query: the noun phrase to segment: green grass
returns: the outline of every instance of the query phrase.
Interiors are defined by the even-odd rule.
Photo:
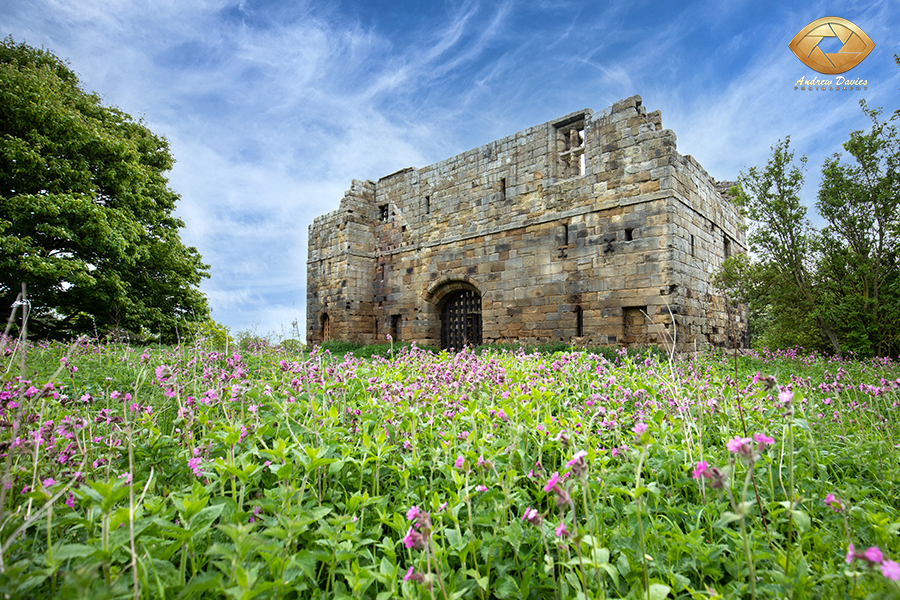
[[[484,347],[456,354],[398,344],[363,348],[330,343],[310,354],[265,345],[228,354],[193,348],[81,345],[29,345],[22,370],[20,349],[5,354],[2,404],[4,479],[10,486],[0,497],[0,590],[8,598],[59,597],[220,598],[765,598],[880,598],[900,595],[897,583],[886,577],[900,553],[900,458],[897,422],[900,365],[887,359],[853,362],[790,353],[755,355],[731,361],[714,354],[664,361],[664,353]],[[884,557],[876,564],[861,554],[876,546]],[[845,561],[851,542],[860,555]]]

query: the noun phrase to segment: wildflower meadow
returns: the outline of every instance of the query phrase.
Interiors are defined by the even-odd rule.
[[[711,353],[667,357],[663,353],[566,351],[550,353],[485,349],[449,353],[398,345],[385,357],[362,358],[318,349],[310,354],[260,344],[245,350],[214,351],[203,344],[143,348],[93,342],[30,343],[1,339],[0,421],[3,474],[0,489],[0,593],[6,598],[306,598],[435,599],[900,598],[900,432],[898,426],[900,364],[891,359],[850,360],[787,352],[729,358]]]

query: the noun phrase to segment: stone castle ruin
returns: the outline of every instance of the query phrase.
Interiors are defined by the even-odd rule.
[[[586,109],[528,129],[421,169],[406,168],[373,182],[354,180],[335,211],[317,218],[310,227],[307,284],[307,344],[333,339],[369,344],[391,338],[447,348],[494,342],[558,342],[614,346],[667,345],[674,340],[679,351],[728,343],[731,337],[746,345],[746,316],[743,307],[727,305],[710,280],[724,259],[747,248],[740,215],[727,196],[728,183],[716,183],[692,157],[678,154],[674,132],[663,129],[660,111],[648,113],[637,95],[598,112]]]

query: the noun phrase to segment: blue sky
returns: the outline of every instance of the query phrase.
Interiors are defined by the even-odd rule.
[[[345,2],[178,0],[33,0],[0,2],[0,32],[66,58],[87,88],[168,138],[177,163],[170,175],[170,187],[182,196],[177,213],[187,223],[181,238],[201,252],[213,275],[200,287],[209,297],[215,319],[233,329],[291,338],[293,320],[305,329],[306,231],[313,218],[336,208],[351,179],[374,179],[408,166],[421,167],[581,108],[599,109],[638,93],[649,110],[661,109],[664,127],[676,131],[679,153],[693,155],[716,180],[734,180],[750,166],[764,164],[774,143],[790,134],[795,153],[809,156],[804,201],[813,205],[823,159],[840,150],[850,131],[868,126],[858,104],[860,99],[891,112],[900,108],[900,71],[892,57],[900,52],[900,9],[895,2],[698,1],[694,2],[441,1]],[[802,64],[787,47],[805,25],[823,16],[842,16],[859,26],[876,43],[871,55],[844,76],[868,80],[868,91],[803,92],[792,89],[799,77],[825,77]]]

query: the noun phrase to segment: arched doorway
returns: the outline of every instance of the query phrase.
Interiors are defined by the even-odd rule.
[[[482,344],[482,320],[481,297],[474,289],[466,289],[449,294],[446,298],[441,309],[441,345],[442,349],[454,348],[459,349],[466,345],[475,346]]]
[[[331,331],[330,320],[327,313],[322,316],[323,341],[327,341],[331,339]]]

